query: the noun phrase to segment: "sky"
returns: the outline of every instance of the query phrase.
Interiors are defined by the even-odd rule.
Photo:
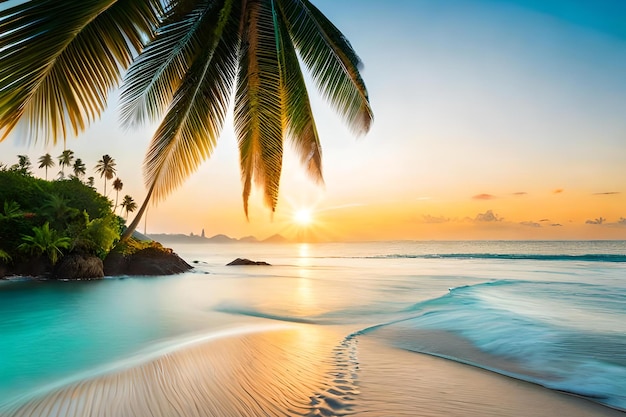
[[[319,241],[497,239],[626,239],[626,22],[626,3],[618,0],[393,0],[315,0],[311,1],[346,35],[364,63],[362,74],[369,91],[375,119],[369,134],[356,138],[311,85],[310,94],[323,149],[324,187],[310,182],[290,148],[286,152],[278,206],[275,215],[263,206],[261,193],[252,193],[249,220],[244,216],[236,140],[230,117],[213,156],[165,201],[151,207],[139,230],[146,233],[225,234],[236,238],[252,235],[262,239],[278,232],[290,238]],[[85,162],[100,192],[104,183],[92,169],[104,153],[116,159],[118,177],[125,183],[121,195],[130,194],[140,204],[145,194],[142,170],[143,159],[156,124],[130,130],[121,130],[115,90],[103,118],[76,138],[68,138],[66,146]],[[33,162],[48,151],[55,157],[63,151],[63,144],[30,143],[15,133],[0,144],[0,162],[15,164],[18,154],[28,154]],[[303,208],[311,211],[312,223],[303,226],[294,221],[294,214]],[[35,175],[44,176],[43,170],[35,169]]]

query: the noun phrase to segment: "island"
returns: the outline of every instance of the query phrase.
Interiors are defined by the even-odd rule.
[[[12,276],[27,276],[54,279],[94,279],[116,275],[165,275],[183,272],[193,268],[173,252],[156,241],[133,238],[120,242],[120,237],[125,227],[125,220],[113,211],[112,202],[76,177],[62,180],[49,181],[34,177],[18,170],[2,169],[0,173],[0,264],[0,278]]]

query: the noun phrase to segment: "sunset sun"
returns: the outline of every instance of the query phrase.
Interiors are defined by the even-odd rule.
[[[293,217],[293,221],[297,224],[303,226],[307,226],[311,224],[313,220],[312,213],[313,212],[309,209],[300,209],[296,211],[295,210]]]

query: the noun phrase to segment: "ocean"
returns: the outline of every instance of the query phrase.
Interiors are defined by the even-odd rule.
[[[515,242],[511,241],[449,242],[403,241],[393,242],[302,244],[177,244],[173,249],[195,268],[178,276],[148,277],[108,277],[100,281],[66,282],[20,280],[0,281],[0,416],[149,416],[195,416],[492,415],[515,415],[510,409],[499,408],[503,397],[539,395],[575,410],[591,408],[587,415],[611,415],[626,410],[626,241]],[[523,407],[538,407],[538,413],[522,410],[520,415],[569,415],[569,408],[551,410],[531,399]],[[270,262],[271,266],[224,266],[237,257]],[[471,381],[492,381],[495,388],[481,388]]]

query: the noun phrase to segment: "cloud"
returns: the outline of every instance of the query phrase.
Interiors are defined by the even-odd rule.
[[[588,220],[585,222],[586,224],[599,225],[605,223],[606,219],[602,217],[597,218],[592,220]]]
[[[562,227],[562,224],[556,223],[554,223],[549,225],[552,227]]]
[[[551,193],[556,194],[560,194],[564,192],[564,189],[556,189]]]
[[[516,196],[521,196],[529,194],[526,192],[516,192],[512,194]]]
[[[620,218],[617,222],[618,225],[621,225],[626,226],[626,218],[620,217]]]
[[[549,222],[550,220],[546,218],[545,219],[541,219],[540,222]]]
[[[621,193],[616,191],[612,191],[610,192],[603,192],[593,193],[593,195],[616,195]]]
[[[496,198],[494,195],[488,194],[486,194],[482,193],[484,194],[479,194],[472,197],[472,199],[477,200],[490,200]]]
[[[528,221],[524,221],[519,223],[524,226],[538,228],[542,225],[536,222]]]
[[[474,220],[477,222],[498,222],[503,220],[505,219],[501,218],[496,214],[494,214],[492,210],[488,210],[487,212],[477,214],[477,215]]]
[[[422,223],[433,224],[437,224],[446,223],[451,221],[451,219],[443,216],[432,216],[428,214],[427,215],[423,215],[422,218],[423,218]]]

